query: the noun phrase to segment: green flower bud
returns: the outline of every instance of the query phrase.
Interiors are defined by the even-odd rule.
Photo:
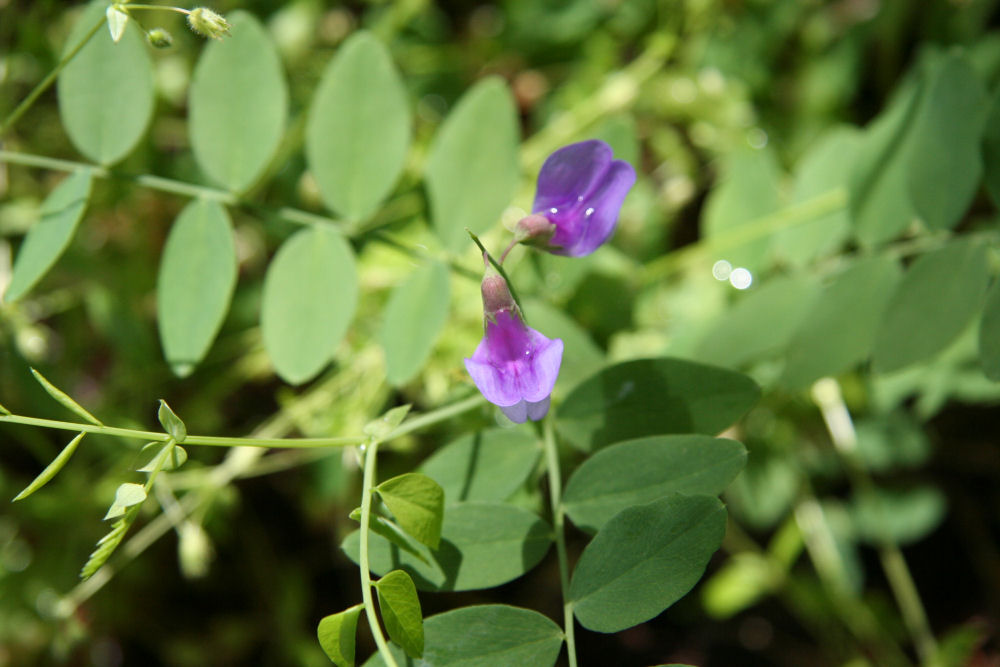
[[[191,29],[195,32],[205,37],[216,39],[220,39],[224,36],[230,33],[231,26],[222,16],[207,8],[201,7],[193,10],[188,14],[188,22]]]
[[[172,45],[173,39],[169,32],[161,28],[153,28],[147,34],[147,39],[150,45],[156,48],[168,48]]]

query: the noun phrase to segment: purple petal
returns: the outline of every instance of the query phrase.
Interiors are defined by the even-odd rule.
[[[623,201],[636,180],[634,168],[626,162],[617,160],[612,162],[600,181],[573,213],[568,215],[564,225],[556,219],[557,231],[552,240],[552,244],[560,247],[556,254],[580,257],[592,253],[612,235],[617,223]]]
[[[529,409],[527,401],[521,400],[520,402],[512,406],[502,406],[501,410],[512,422],[520,424],[525,422],[528,416]]]
[[[533,212],[551,214],[553,209],[562,210],[576,205],[593,187],[606,170],[612,158],[612,148],[601,140],[590,140],[569,145],[557,150],[546,159],[539,174]]]
[[[501,407],[506,407],[514,405],[522,400],[521,396],[517,390],[498,369],[488,363],[477,361],[475,357],[464,359],[465,365],[476,386],[488,401]]]
[[[536,351],[530,363],[530,372],[521,377],[521,396],[530,403],[543,401],[551,394],[558,376],[564,347],[562,339],[553,339]]]
[[[533,421],[538,421],[545,417],[549,409],[551,396],[549,396],[541,401],[530,403],[527,404],[527,417]]]
[[[487,323],[487,332],[471,358],[465,359],[466,368],[476,385],[487,400],[501,407],[512,406],[523,400],[537,402],[544,400],[551,392],[558,376],[563,350],[563,343],[560,339],[551,340],[535,330],[524,325],[515,314],[503,312],[497,315],[496,321]]]

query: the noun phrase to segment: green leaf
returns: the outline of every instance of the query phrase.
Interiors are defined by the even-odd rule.
[[[534,667],[552,667],[556,662],[563,643],[563,634],[560,628],[548,618],[532,610],[504,605],[474,605],[459,608],[427,618],[424,622],[425,644],[423,658],[410,663],[414,667],[509,667],[513,665],[522,665]],[[385,664],[377,652],[365,663],[365,667],[377,667]],[[401,664],[405,661],[401,655],[395,655]]]
[[[322,649],[333,663],[339,667],[354,667],[355,661],[356,633],[359,616],[365,605],[359,604],[344,611],[324,617],[319,623],[317,629],[317,636]]]
[[[127,508],[140,504],[146,499],[147,493],[143,485],[134,483],[123,483],[117,488],[115,498],[110,508],[104,517],[104,520],[121,516],[124,514]]]
[[[756,452],[749,455],[746,467],[726,492],[728,508],[740,521],[756,529],[766,529],[771,527],[788,514],[802,486],[800,470],[790,462],[787,456],[774,455],[767,452]]]
[[[431,353],[434,343],[448,319],[449,294],[450,286],[448,270],[443,264],[432,262],[418,268],[409,278],[394,289],[386,307],[378,338],[385,352],[387,381],[394,386],[403,385],[415,376]]]
[[[600,369],[605,364],[605,355],[602,349],[594,342],[589,333],[563,310],[555,307],[544,301],[533,299],[526,299],[525,311],[530,319],[530,326],[542,332],[551,339],[560,338],[564,344],[563,358],[572,361],[561,366],[556,385],[556,392],[564,391],[573,387]]]
[[[577,386],[560,406],[557,414],[559,431],[575,446],[586,451],[592,451],[608,444],[644,436],[671,433],[697,433],[716,434],[732,424],[755,404],[759,396],[759,389],[748,377],[735,372],[701,364],[669,358],[658,358],[627,361],[604,369]]]
[[[154,78],[151,60],[139,30],[130,21],[119,43],[115,43],[109,34],[103,30],[94,35],[60,73],[57,85],[57,96],[62,123],[73,145],[87,158],[104,165],[117,162],[131,151],[145,132],[151,118],[154,104]],[[106,10],[105,2],[91,2],[71,31],[63,50],[64,56],[79,43],[100,19]]]
[[[577,526],[591,532],[598,530],[617,513],[631,506],[644,504],[677,493],[692,495],[719,495],[745,465],[747,456],[744,446],[737,441],[701,435],[671,435],[645,438],[612,445],[591,456],[570,476],[563,498],[563,503],[567,513]]]
[[[369,540],[369,563],[373,572],[380,575],[395,569],[404,569],[411,575],[418,589],[430,591],[458,591],[491,588],[519,577],[537,565],[549,549],[552,539],[551,528],[542,519],[527,510],[504,504],[468,502],[448,505],[443,522],[440,547],[433,551],[413,540],[412,546],[423,554],[427,564],[393,546],[386,540],[373,534]],[[341,548],[355,563],[359,562],[359,531],[355,530],[345,538]]]
[[[742,552],[734,555],[726,561],[720,570],[707,580],[702,589],[702,601],[707,613],[716,619],[726,619],[742,611],[776,588],[780,582],[780,572],[763,556],[750,552]]]
[[[158,458],[163,451],[166,443],[159,441],[155,441],[146,444],[140,451],[139,458],[139,464],[134,468],[140,472],[152,472],[155,468]],[[168,471],[176,469],[183,465],[187,460],[187,453],[185,449],[179,445],[173,444],[170,448],[160,468],[163,471]]]
[[[82,170],[74,173],[61,182],[46,198],[40,209],[41,219],[30,228],[21,246],[14,264],[10,282],[2,298],[8,303],[13,303],[29,291],[51,268],[65,250],[73,236],[86,208],[90,195],[92,179],[90,170]]]
[[[306,155],[325,205],[351,220],[362,220],[370,216],[393,187],[403,168],[411,137],[409,105],[405,88],[387,50],[379,40],[366,31],[359,31],[350,37],[340,48],[323,73],[310,109],[305,142]]]
[[[518,154],[518,128],[515,104],[507,85],[499,77],[491,76],[480,81],[460,99],[439,130],[431,147],[426,169],[426,180],[432,216],[436,230],[446,249],[456,253],[467,240],[465,227],[477,234],[482,234],[497,222],[514,193],[519,177]]]
[[[982,158],[984,170],[984,182],[987,190],[995,205],[1000,206],[1000,86],[994,92],[990,99],[982,142]]]
[[[971,241],[959,240],[927,253],[913,262],[890,299],[875,340],[872,363],[878,372],[893,371],[935,355],[956,339],[980,308],[989,280],[988,258],[984,247]]]
[[[803,388],[821,377],[837,375],[869,357],[876,331],[891,294],[900,280],[901,271],[896,261],[888,256],[875,256],[857,261],[833,279],[815,301],[787,346],[786,365],[782,379],[783,385],[795,389]]]
[[[687,593],[701,577],[710,557],[720,546],[725,532],[726,512],[718,498],[703,496],[683,496],[678,494],[644,505],[625,509],[608,521],[584,550],[575,568],[570,586],[570,596],[576,617],[585,628],[600,632],[618,632],[653,618]]]
[[[403,421],[409,412],[412,406],[408,404],[407,405],[399,406],[392,408],[380,417],[370,422],[363,427],[363,432],[371,438],[381,441],[388,437]]]
[[[452,441],[440,449],[422,463],[419,470],[435,480],[443,489],[448,501],[473,501],[502,502],[511,496],[526,480],[535,468],[541,453],[536,437],[523,428],[492,429],[464,435]]]
[[[963,216],[979,189],[983,168],[980,153],[980,143],[986,118],[987,98],[984,87],[976,71],[960,52],[953,51],[931,63],[927,71],[928,84],[913,131],[908,185],[911,198],[924,223],[932,229],[952,228]]]
[[[104,565],[120,544],[128,530],[135,515],[136,511],[130,511],[130,513],[120,519],[113,524],[111,530],[98,541],[94,550],[81,570],[80,575],[81,579],[87,580]]]
[[[861,146],[861,132],[856,128],[849,126],[839,126],[825,133],[801,160],[795,173],[791,199],[793,204],[799,204],[839,188],[847,188],[851,171]],[[847,209],[843,208],[803,223],[778,231],[771,239],[772,252],[789,265],[800,268],[808,266],[818,258],[833,252],[845,241],[850,231],[850,220]]]
[[[778,210],[781,204],[778,187],[781,177],[780,169],[774,154],[771,150],[745,150],[728,156],[723,164],[721,181],[713,189],[706,200],[702,220],[702,228],[706,238],[722,237],[734,232],[740,227]],[[754,272],[760,270],[767,250],[767,239],[759,239],[727,251],[725,258],[735,266],[749,267]]]
[[[863,245],[874,245],[895,237],[917,217],[909,192],[909,157],[907,147],[908,137],[916,115],[922,86],[920,81],[908,80],[894,95],[886,109],[865,129],[850,178],[850,209],[855,235]]]
[[[375,585],[378,594],[379,606],[383,622],[391,639],[403,648],[405,653],[412,658],[420,658],[424,650],[424,629],[420,603],[413,581],[405,571],[394,570],[378,580]]]
[[[853,497],[850,509],[856,531],[861,539],[876,545],[888,542],[903,544],[915,542],[927,536],[942,522],[947,510],[946,499],[942,492],[932,486],[920,486],[915,488],[895,490],[879,489]]]
[[[735,367],[781,353],[814,303],[819,290],[814,280],[808,276],[778,277],[738,295],[735,303],[715,321],[710,326],[703,336],[696,352],[698,358],[707,362]]]
[[[0,415],[4,415],[8,416],[12,414],[10,411],[1,404],[0,405]]]
[[[57,474],[68,461],[87,432],[81,432],[73,438],[42,472],[24,489],[16,496],[14,497],[12,503],[21,500],[29,496],[46,484]]]
[[[279,376],[293,384],[301,384],[315,377],[330,361],[342,339],[354,314],[358,298],[358,283],[353,252],[341,235],[329,226],[317,225],[296,233],[281,246],[268,269],[264,286],[261,321],[264,344]]]
[[[181,443],[186,439],[187,435],[186,427],[183,422],[173,411],[163,399],[159,400],[158,419],[167,434],[171,436],[176,443]]]
[[[188,376],[206,354],[221,326],[228,310],[237,279],[237,260],[231,224],[225,208],[220,203],[204,200],[194,200],[185,207],[173,225],[166,241],[157,279],[157,299],[158,327],[165,356],[177,376]]]
[[[35,379],[50,396],[65,407],[92,424],[99,426],[104,426],[100,421],[65,393],[56,387],[50,382],[39,372],[31,367],[31,372]]]
[[[1000,281],[996,281],[990,289],[986,297],[978,334],[978,341],[979,357],[986,377],[994,381],[1000,381]]]
[[[402,529],[421,543],[434,549],[438,548],[441,536],[445,495],[443,490],[432,478],[420,473],[407,473],[382,482],[374,489],[392,513]]]
[[[243,191],[259,177],[281,141],[287,116],[288,92],[279,55],[267,32],[254,16],[238,9],[225,17],[232,27],[230,35],[220,40],[210,40],[202,52],[192,76],[189,97],[189,134],[194,156],[202,170],[213,180],[234,191]]]

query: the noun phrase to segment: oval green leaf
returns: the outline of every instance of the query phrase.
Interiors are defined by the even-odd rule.
[[[932,486],[919,486],[905,489],[877,489],[855,496],[852,500],[850,510],[855,530],[861,539],[871,544],[881,545],[887,542],[905,544],[916,542],[928,535],[942,522],[947,510],[947,502],[943,492]]]
[[[984,247],[971,241],[962,240],[953,242],[920,257],[911,265],[889,302],[875,341],[872,363],[878,372],[892,371],[928,358],[944,349],[962,332],[979,309],[989,281],[988,259]]]
[[[509,667],[513,665],[529,665],[533,667],[550,667],[555,664],[562,647],[563,631],[548,618],[534,611],[506,605],[476,605],[464,607],[429,617],[424,621],[425,645],[423,658],[412,662],[413,667]],[[365,667],[377,667],[385,664],[377,652],[365,663]],[[401,651],[392,646],[394,655],[401,664],[405,661]]]
[[[782,379],[783,384],[794,389],[802,388],[822,377],[836,375],[867,358],[873,345],[877,328],[889,298],[899,281],[901,270],[894,259],[883,255],[857,261],[834,279],[814,301],[788,345],[786,356],[786,365]]]
[[[985,375],[991,380],[1000,381],[1000,281],[996,281],[990,289],[986,298],[979,329],[978,346],[980,359]]]
[[[469,501],[502,502],[511,496],[525,481],[535,468],[541,454],[536,437],[524,428],[486,430],[462,436],[441,448],[421,464],[420,470],[441,485],[449,502]]]
[[[783,351],[815,300],[819,290],[813,279],[808,276],[789,276],[775,278],[736,297],[737,301],[713,323],[703,336],[696,352],[698,358],[707,362],[735,367],[771,356]]]
[[[591,532],[598,530],[617,513],[631,506],[644,504],[675,493],[691,495],[719,495],[745,465],[747,456],[745,447],[737,441],[701,435],[670,435],[628,441],[607,447],[586,460],[569,478],[563,498],[563,503],[567,513],[577,526]]]
[[[422,367],[448,317],[450,282],[447,268],[440,263],[432,262],[420,267],[404,282],[394,289],[387,305],[378,338],[385,352],[386,362],[386,379],[391,385],[399,386],[411,380]]]
[[[507,84],[498,77],[488,77],[478,83],[460,99],[439,130],[431,147],[426,170],[426,180],[432,215],[436,231],[446,249],[455,253],[468,242],[465,227],[480,235],[497,222],[512,196],[519,177],[518,153],[518,128],[515,104]]]
[[[570,586],[570,595],[576,617],[584,627],[599,632],[617,632],[646,621],[656,616],[687,593],[700,579],[711,556],[720,546],[725,533],[726,512],[720,501],[715,497],[674,495],[645,505],[626,509],[609,520],[584,550],[575,568]]]
[[[357,625],[360,613],[364,607],[361,603],[344,611],[324,617],[319,623],[317,629],[317,636],[322,649],[333,663],[339,667],[354,667],[355,661],[356,635]]]
[[[432,591],[458,591],[491,588],[519,577],[537,565],[549,549],[552,540],[551,527],[532,512],[508,504],[476,503],[449,504],[446,509],[439,549],[433,551],[413,540],[412,547],[423,554],[423,560],[397,548],[382,537],[371,535],[369,541],[369,561],[372,571],[379,575],[401,568],[411,575],[418,589]],[[344,539],[342,549],[355,563],[359,562],[359,531],[355,530]]]
[[[237,259],[231,223],[225,208],[219,203],[206,200],[194,200],[185,207],[170,230],[161,260],[157,282],[157,323],[165,358],[179,377],[187,376],[205,356],[219,330],[228,311],[237,278]]]
[[[314,377],[329,363],[345,333],[356,308],[358,296],[358,283],[353,252],[341,235],[330,226],[318,225],[296,233],[281,246],[268,269],[263,290],[261,324],[264,344],[279,376],[293,384],[300,384]]]
[[[72,238],[89,201],[92,179],[90,171],[78,171],[66,178],[47,196],[40,209],[40,220],[30,228],[20,248],[14,264],[10,282],[3,296],[4,301],[12,303],[28,292],[50,269],[65,250]]]
[[[352,220],[361,220],[370,216],[393,187],[403,167],[411,136],[409,108],[405,88],[387,50],[377,38],[365,31],[358,31],[342,45],[322,76],[309,113],[305,145],[307,159],[325,204],[334,211]]]
[[[375,582],[382,620],[391,639],[399,645],[410,658],[420,658],[424,651],[424,634],[423,619],[419,600],[413,581],[405,571],[394,570]]]
[[[117,517],[122,516],[127,508],[141,503],[147,498],[147,492],[143,485],[134,483],[123,483],[117,488],[115,498],[110,508],[104,517],[104,520]]]
[[[433,549],[438,549],[441,536],[445,496],[443,489],[432,478],[420,473],[406,473],[385,481],[377,486],[375,490],[392,513],[400,527],[419,542]]]
[[[213,180],[234,191],[243,191],[258,178],[277,148],[283,134],[287,114],[288,92],[278,52],[268,34],[255,17],[244,11],[234,11],[226,16],[232,30],[225,39],[208,41],[193,72],[189,96],[189,135],[195,158],[202,170]]]
[[[559,431],[575,446],[586,451],[591,451],[612,443],[650,435],[674,433],[702,433],[714,435],[732,424],[756,403],[760,392],[756,384],[744,375],[732,371],[678,359],[657,358],[627,361],[604,369],[577,386],[561,405],[557,414]]]
[[[100,164],[110,164],[118,161],[131,151],[144,133],[152,114],[154,103],[154,78],[152,64],[143,37],[132,21],[128,23],[117,45],[106,30],[98,31],[60,73],[57,85],[60,116],[71,142],[86,157]],[[78,44],[105,14],[107,3],[96,1],[88,6],[69,35],[63,51],[64,56]]]

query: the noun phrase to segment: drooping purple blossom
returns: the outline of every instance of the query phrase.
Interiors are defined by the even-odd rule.
[[[464,360],[467,369],[477,387],[487,400],[498,406],[511,421],[521,424],[528,419],[539,420],[548,412],[551,393],[557,378],[562,359],[563,343],[560,339],[550,339],[525,324],[503,277],[490,270],[482,282],[485,335],[472,356]]]
[[[517,240],[542,246],[556,254],[579,257],[592,253],[611,236],[615,228],[623,201],[636,179],[634,168],[626,162],[612,159],[612,148],[601,140],[588,140],[560,148],[547,158],[539,174],[532,214],[521,221],[516,232]]]

